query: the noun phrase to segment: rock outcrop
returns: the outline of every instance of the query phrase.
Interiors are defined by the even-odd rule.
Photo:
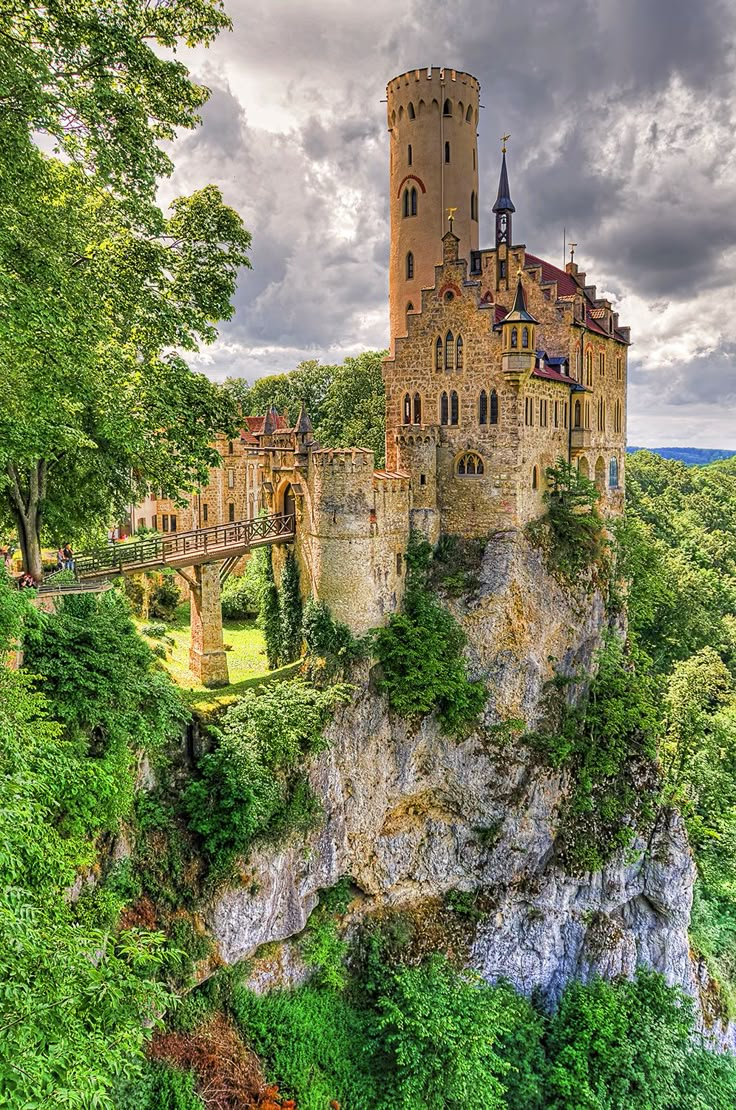
[[[567,875],[557,859],[555,845],[560,808],[569,786],[566,774],[543,765],[518,741],[499,739],[488,727],[510,719],[522,719],[532,728],[541,717],[545,684],[557,670],[567,673],[590,666],[606,628],[605,608],[599,594],[571,594],[547,574],[539,554],[518,532],[496,535],[485,551],[477,591],[454,610],[468,633],[471,672],[486,679],[490,692],[483,729],[460,741],[445,735],[434,717],[413,725],[391,714],[365,666],[352,702],[340,710],[329,727],[330,746],[310,767],[310,781],[325,810],[325,822],[314,835],[276,850],[263,847],[251,855],[252,885],[222,893],[210,908],[208,922],[223,959],[230,963],[252,954],[261,943],[292,937],[304,927],[322,889],[351,874],[363,894],[358,912],[415,905],[453,890],[482,891],[487,911],[474,927],[468,950],[471,963],[490,981],[504,976],[527,993],[536,987],[553,1003],[571,978],[633,973],[639,963],[655,969],[697,996],[698,984],[689,953],[687,932],[695,870],[682,822],[676,814],[661,817],[649,836],[613,858],[600,872],[578,876]]]

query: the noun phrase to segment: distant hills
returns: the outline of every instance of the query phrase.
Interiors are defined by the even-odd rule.
[[[703,449],[684,447],[649,447],[629,446],[626,453],[633,453],[643,450],[647,450],[667,459],[674,459],[682,462],[686,465],[704,465],[716,461],[736,456],[736,450],[714,449]]]

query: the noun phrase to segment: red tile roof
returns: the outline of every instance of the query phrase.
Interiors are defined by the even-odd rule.
[[[265,416],[248,416],[244,418],[246,426],[241,429],[240,436],[241,442],[252,444],[257,444],[258,442],[256,435],[263,432]],[[276,430],[286,430],[289,426],[285,418],[279,414],[275,414],[275,420]]]
[[[556,381],[562,382],[569,386],[576,384],[573,379],[550,367],[537,368],[533,372],[533,376]]]
[[[527,252],[525,256],[525,261],[533,266],[541,267],[543,282],[552,281],[557,281],[558,299],[568,299],[583,290],[567,272],[552,264]],[[585,298],[586,312],[586,326],[592,331],[608,338],[612,335],[597,323],[597,317],[601,317],[606,314],[604,309],[596,309],[587,296]],[[621,341],[625,341],[623,336],[616,330],[612,336]]]

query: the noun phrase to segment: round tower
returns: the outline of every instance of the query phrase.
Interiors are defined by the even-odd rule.
[[[391,237],[389,276],[390,332],[392,348],[394,337],[407,335],[406,312],[421,310],[421,288],[434,285],[434,266],[442,261],[442,237],[448,228],[448,208],[454,208],[453,232],[459,237],[459,257],[470,259],[470,252],[478,249],[478,178],[477,133],[480,84],[470,74],[437,67],[406,72],[387,84],[387,112],[390,141],[390,191]]]

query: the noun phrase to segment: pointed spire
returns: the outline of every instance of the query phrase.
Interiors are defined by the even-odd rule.
[[[495,213],[504,212],[515,213],[515,208],[510,197],[510,189],[507,170],[505,149],[504,147],[497,199],[492,209]]]
[[[264,418],[263,430],[263,434],[270,435],[274,433],[277,427],[277,412],[273,405],[271,405],[268,410]]]
[[[518,322],[535,324],[539,322],[527,311],[524,289],[522,282],[521,271],[518,272],[517,285],[513,308],[507,315],[502,322]]]
[[[294,430],[295,433],[305,438],[311,435],[313,430],[312,423],[302,401],[300,404],[300,409],[297,421]]]

